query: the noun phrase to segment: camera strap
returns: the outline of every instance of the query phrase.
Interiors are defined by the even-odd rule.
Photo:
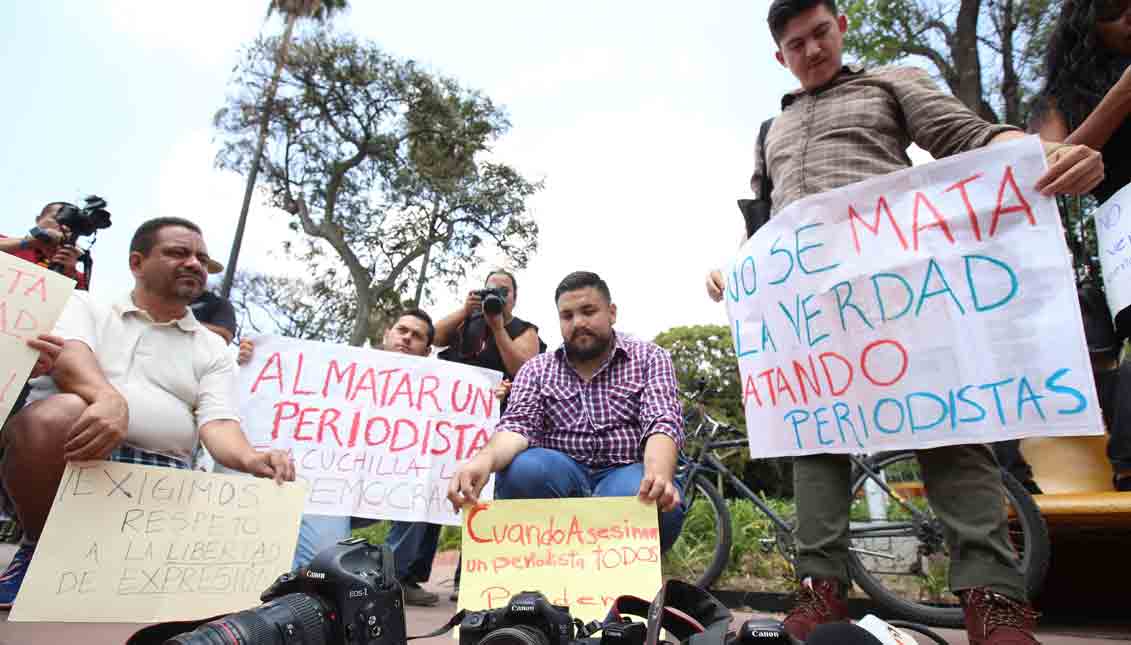
[[[681,643],[719,645],[725,642],[727,631],[733,617],[731,611],[707,592],[693,585],[677,580],[670,580],[663,585],[655,598],[651,602],[635,596],[627,595],[618,597],[614,602],[604,622],[594,621],[584,626],[578,637],[589,637],[610,625],[625,622],[627,617],[634,616],[647,620],[646,645],[658,645],[660,630],[665,631]]]
[[[420,635],[407,637],[405,641],[442,636],[460,624],[467,613],[467,610],[459,610],[446,624],[428,633]]]

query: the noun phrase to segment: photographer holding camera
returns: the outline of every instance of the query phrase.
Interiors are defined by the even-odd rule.
[[[7,253],[41,266],[48,267],[77,282],[76,289],[87,290],[89,285],[88,275],[76,267],[83,253],[71,241],[72,232],[70,228],[58,222],[57,216],[64,208],[77,208],[67,202],[52,202],[45,205],[35,220],[35,224],[25,236],[17,238],[0,235],[0,252]]]
[[[538,327],[513,315],[517,292],[516,280],[511,273],[500,269],[488,275],[483,289],[470,291],[462,307],[437,323],[435,345],[448,348],[439,354],[438,358],[503,372],[505,380],[511,380],[523,364],[547,348],[538,335]]]
[[[546,349],[546,344],[539,338],[537,326],[513,315],[517,294],[517,283],[512,273],[498,268],[486,277],[484,288],[469,292],[463,306],[436,323],[435,345],[447,348],[438,354],[438,358],[483,368],[491,369],[504,373],[502,392],[507,392],[511,381],[523,364]],[[394,522],[388,541],[394,546],[398,561],[409,561],[418,583],[427,581],[439,535],[439,527],[420,522]],[[451,600],[458,599],[459,567]],[[505,410],[508,397],[502,396],[501,410]]]

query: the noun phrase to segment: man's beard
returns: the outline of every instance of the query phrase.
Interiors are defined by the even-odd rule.
[[[585,334],[575,334],[571,340],[565,342],[565,349],[567,357],[572,361],[577,362],[584,362],[597,358],[609,348],[612,338],[611,334],[606,336],[601,336],[595,333],[589,333]],[[571,341],[581,335],[589,335],[594,339],[592,345],[587,348],[578,347]]]

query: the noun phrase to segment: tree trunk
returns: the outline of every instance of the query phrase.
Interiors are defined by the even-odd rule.
[[[425,248],[417,287],[415,295],[414,306],[418,308],[421,307],[421,303],[426,277],[426,273],[430,258],[432,243],[430,240]],[[438,214],[438,209],[434,208],[429,224],[428,239],[431,240],[435,234],[435,225]]]
[[[1018,25],[1014,12],[1014,0],[1006,0],[1002,7],[1002,14],[1000,18],[1002,47],[1001,51],[1002,59],[1002,91],[1004,106],[1004,119],[1007,124],[1023,127],[1020,91],[1020,80],[1017,73],[1014,58],[1014,48],[1012,40]]]
[[[276,93],[285,62],[291,39],[294,26],[298,18],[298,14],[292,13],[288,15],[285,29],[278,49],[275,69],[271,80],[265,92],[258,139],[248,175],[240,213],[221,288],[221,295],[225,298],[229,297],[244,233],[251,200],[269,131],[270,109]]]
[[[959,8],[954,31],[954,42],[952,48],[952,56],[959,79],[958,87],[952,88],[957,98],[984,119],[993,122],[997,120],[991,109],[987,114],[988,106],[983,100],[980,57],[978,49],[978,22],[981,5],[980,0],[962,0]]]

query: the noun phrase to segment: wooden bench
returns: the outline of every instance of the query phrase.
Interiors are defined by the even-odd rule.
[[[1062,615],[1069,614],[1080,617],[1127,616],[1131,587],[1131,493],[1116,493],[1112,487],[1112,470],[1106,455],[1107,436],[1033,438],[1021,440],[1021,452],[1033,469],[1035,481],[1044,494],[1033,496],[1049,528],[1052,549],[1049,573],[1042,591],[1035,600],[1041,611]]]

